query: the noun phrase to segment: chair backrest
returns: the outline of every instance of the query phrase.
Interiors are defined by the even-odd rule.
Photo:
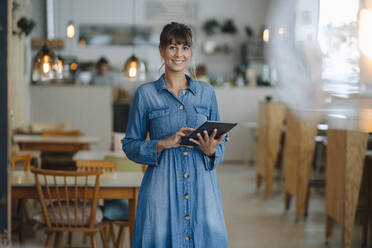
[[[94,171],[111,172],[115,172],[116,164],[114,161],[98,160],[76,160],[76,165],[77,171]]]
[[[29,131],[32,132],[41,132],[45,130],[68,130],[69,128],[69,124],[65,123],[31,123],[29,126]]]
[[[100,176],[103,172],[94,171],[87,172],[47,170],[31,168],[31,172],[34,173],[36,186],[40,201],[44,218],[45,224],[47,228],[60,228],[60,230],[72,231],[75,228],[85,227],[91,229],[95,227],[95,220],[98,202]],[[90,206],[90,212],[89,210],[88,206]]]
[[[23,162],[24,164],[24,170],[29,172],[31,163],[32,156],[30,155],[23,155],[21,156],[11,156],[11,169],[14,170],[15,170],[15,165],[20,162]]]
[[[71,136],[75,137],[80,136],[83,134],[79,131],[81,130],[43,130],[42,132],[42,136]]]

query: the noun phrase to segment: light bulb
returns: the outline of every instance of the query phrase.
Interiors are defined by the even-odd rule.
[[[284,35],[285,33],[285,28],[282,27],[278,29],[278,34],[280,35]]]
[[[269,37],[270,36],[269,32],[270,34],[269,29],[265,29],[263,32],[263,40],[264,42],[268,42],[269,41]]]
[[[133,55],[129,58],[128,58],[124,66],[124,71],[129,78],[136,78],[138,73],[140,69],[139,67],[141,62],[139,60],[136,56]]]
[[[75,34],[75,27],[73,23],[71,22],[67,25],[66,30],[66,34],[67,38],[71,39],[74,38]]]
[[[70,70],[74,71],[78,69],[78,67],[77,63],[74,62],[70,64]]]
[[[44,55],[42,58],[42,71],[44,74],[48,74],[50,72],[51,68],[51,60],[49,56],[48,55]]]
[[[49,63],[43,63],[42,66],[42,70],[44,74],[48,74],[50,71],[50,67]]]
[[[136,77],[137,71],[138,70],[134,67],[131,67],[129,70],[129,77],[132,77],[130,78]]]

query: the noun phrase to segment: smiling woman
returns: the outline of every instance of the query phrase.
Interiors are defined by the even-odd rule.
[[[198,136],[198,140],[189,139],[198,146],[189,146],[181,145],[181,138],[207,120],[219,121],[219,114],[216,98],[213,87],[206,83],[194,80],[184,72],[188,65],[192,54],[192,32],[186,25],[172,22],[164,27],[160,37],[159,53],[164,61],[165,73],[156,81],[147,83],[140,86],[135,95],[123,144],[123,148],[128,158],[137,163],[148,165],[139,194],[136,222],[133,240],[133,247],[206,247],[223,248],[228,247],[221,197],[216,167],[222,162],[225,148],[225,134],[215,140],[216,130],[210,135],[206,134]],[[146,140],[148,132],[150,139]]]

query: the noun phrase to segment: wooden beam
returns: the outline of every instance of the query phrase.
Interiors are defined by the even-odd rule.
[[[65,46],[65,41],[61,39],[56,39],[54,40],[46,40],[46,43],[48,47],[54,49],[63,49]],[[35,38],[31,40],[31,47],[35,49],[39,49],[43,47],[45,43],[45,39],[37,38]]]

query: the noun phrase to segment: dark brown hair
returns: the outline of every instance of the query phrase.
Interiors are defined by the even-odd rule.
[[[165,48],[174,40],[177,44],[181,44],[186,45],[192,47],[192,32],[190,28],[186,25],[180,23],[172,22],[166,25],[165,25],[160,35],[160,44],[159,46],[164,49]]]

